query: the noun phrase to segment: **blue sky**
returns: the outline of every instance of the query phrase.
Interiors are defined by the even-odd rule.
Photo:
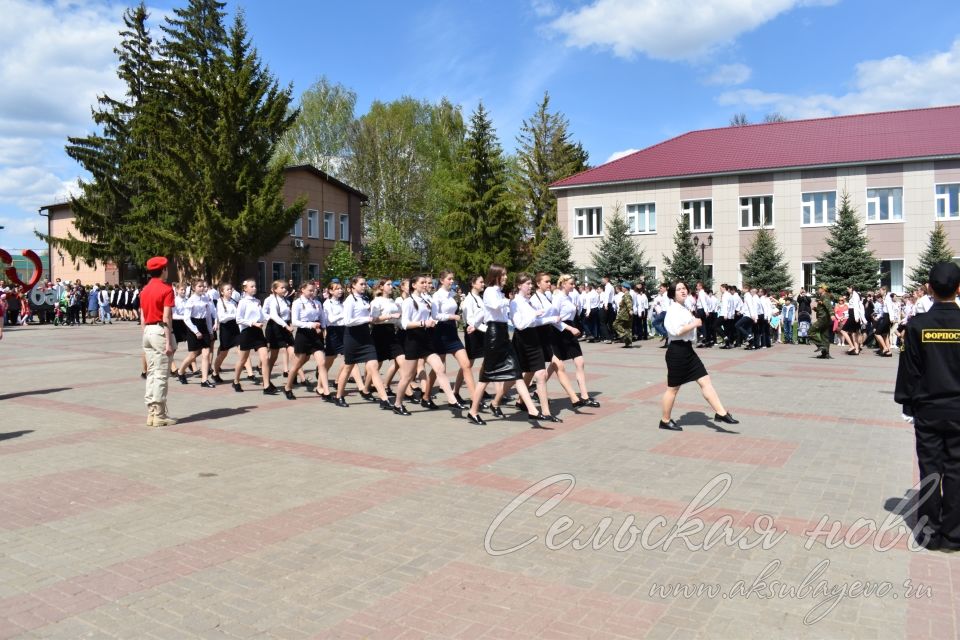
[[[243,7],[254,44],[281,83],[293,82],[295,96],[322,74],[358,93],[358,116],[374,101],[406,96],[434,100],[444,97],[462,105],[467,116],[482,99],[492,115],[504,148],[512,152],[522,120],[532,114],[544,91],[550,91],[552,107],[569,117],[572,135],[586,146],[592,165],[693,129],[727,125],[731,115],[743,111],[754,122],[773,110],[797,118],[960,103],[960,2],[921,0],[911,3],[876,0],[534,0],[375,2],[324,2],[309,0],[228,2],[229,12]],[[81,169],[61,151],[67,135],[82,135],[90,129],[89,108],[98,92],[116,92],[113,51],[124,5],[94,0],[0,0],[0,171],[0,248],[43,248],[29,230],[41,221],[37,208],[63,198],[74,188]],[[157,19],[181,2],[155,0],[149,5]]]

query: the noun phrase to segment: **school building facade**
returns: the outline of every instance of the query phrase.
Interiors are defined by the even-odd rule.
[[[960,258],[960,106],[952,106],[693,131],[554,183],[551,188],[558,198],[558,222],[573,246],[573,258],[579,268],[590,269],[592,253],[604,233],[604,219],[618,210],[626,219],[633,239],[645,252],[657,279],[663,278],[664,257],[672,254],[676,224],[688,225],[715,282],[742,284],[741,267],[759,227],[772,229],[793,273],[794,289],[815,287],[817,257],[827,249],[825,239],[834,220],[842,195],[846,193],[866,229],[870,247],[880,262],[885,282],[894,292],[902,292],[936,222],[944,224],[954,256]]]
[[[251,258],[241,266],[240,273],[257,279],[259,292],[268,290],[270,282],[277,279],[294,280],[295,286],[305,279],[319,279],[324,260],[337,243],[346,242],[355,253],[360,251],[362,232],[361,206],[368,199],[363,193],[309,164],[286,167],[283,191],[284,204],[288,206],[302,196],[306,197],[305,210],[286,238],[264,255]],[[119,265],[97,262],[92,267],[51,246],[49,279],[80,280],[85,284],[117,284],[122,281],[138,281],[140,271],[136,265]],[[65,237],[69,233],[79,238],[74,222],[75,216],[68,201],[42,206],[39,213],[48,218],[48,236]]]

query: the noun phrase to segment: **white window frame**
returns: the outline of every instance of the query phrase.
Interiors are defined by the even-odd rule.
[[[299,216],[295,222],[293,227],[290,232],[291,236],[299,238],[303,236],[303,217]]]
[[[339,214],[338,223],[339,240],[349,242],[350,240],[350,235],[349,214]]]
[[[630,203],[626,207],[626,218],[629,235],[655,235],[657,231],[656,228],[656,206],[655,202]],[[650,228],[651,217],[653,221],[653,229]],[[641,228],[641,225],[643,230],[637,230]],[[630,208],[634,208],[633,212]],[[642,221],[642,225],[638,224]]]
[[[687,216],[689,230],[693,233],[708,232],[713,232],[713,223],[712,198],[703,198],[699,199],[684,200],[680,202],[682,215]],[[698,202],[703,203],[710,203],[711,215],[711,223],[709,227],[694,228],[693,209],[693,205]],[[687,209],[687,205],[689,205],[689,215]],[[702,211],[705,207],[701,207]],[[705,218],[703,214],[701,218]]]
[[[336,231],[334,221],[334,213],[325,211],[323,214],[323,239],[328,240],[335,240],[335,233]]]
[[[742,290],[743,286],[743,270],[747,263],[738,263],[738,279],[737,288]]]
[[[906,212],[904,209],[903,186],[887,186],[885,187],[871,187],[866,190],[866,205],[865,210],[866,224],[889,224],[893,223],[898,224],[905,222]],[[892,196],[888,196],[888,201],[889,211],[891,218],[887,220],[879,220],[880,210],[880,198],[876,197],[870,198],[869,191],[890,190],[900,189],[901,215],[901,219],[893,219],[893,200]],[[875,203],[876,220],[871,220],[869,212],[871,203]]]
[[[908,276],[906,269],[906,263],[904,258],[879,258],[878,263],[877,281],[879,288],[881,281],[881,277],[883,272],[882,265],[883,262],[901,262],[901,274],[900,290],[898,291],[894,289],[892,278],[888,289],[889,291],[899,296],[900,296],[907,292]]]
[[[819,263],[819,261],[801,261],[800,278],[799,277],[800,288],[806,288],[806,284],[804,278],[804,266],[808,264],[812,265],[811,282],[810,287],[807,291],[815,290],[817,283],[817,272],[816,267]]]
[[[951,199],[949,189],[943,194],[936,193],[939,187],[957,187],[958,190],[957,199],[960,200],[960,183],[935,183],[935,219],[939,221],[960,219],[960,202],[955,203],[958,207],[958,215],[951,215],[950,211],[951,207]],[[942,202],[944,210],[944,215],[940,216],[939,209]]]
[[[759,194],[748,196],[740,196],[740,206],[739,208],[740,216],[738,221],[740,230],[754,230],[762,228],[773,228],[775,223],[774,214],[774,194]],[[754,225],[752,218],[752,200],[755,198],[760,199],[760,210],[762,219],[760,225]],[[771,199],[770,223],[768,225],[765,221],[766,217],[765,204],[766,197]],[[746,211],[748,219],[751,223],[749,226],[743,226],[743,215]],[[744,199],[748,200],[748,204],[744,206],[742,202]]]
[[[290,275],[289,279],[293,280],[294,287],[299,287],[303,280],[303,267],[302,263],[292,262],[291,265]],[[295,276],[295,271],[299,270],[299,274]]]
[[[828,190],[826,191],[813,191],[801,193],[801,227],[816,227],[831,226],[836,223],[837,207],[837,190]],[[816,207],[817,201],[815,198],[811,203],[804,202],[803,197],[809,195],[813,196],[820,195],[826,195],[832,193],[834,198],[833,217],[833,223],[829,218],[829,209],[822,209],[823,218],[823,222],[816,222]],[[804,223],[804,215],[809,206],[810,223]],[[826,198],[823,199],[824,203],[826,203]]]
[[[307,211],[307,237],[312,238],[319,238],[319,211],[311,209]]]
[[[317,263],[309,263],[307,266],[307,278],[311,281],[320,279],[320,265]]]
[[[285,262],[279,261],[273,261],[271,264],[271,274],[272,280],[286,280]],[[277,265],[280,265],[280,276],[278,277],[276,276],[277,270]]]
[[[580,238],[602,237],[603,233],[603,206],[591,206],[589,207],[578,207],[574,209],[574,229],[577,233],[573,237]],[[581,218],[585,224],[588,215],[593,216],[593,225],[595,233],[591,234],[579,234]],[[599,219],[597,219],[597,211],[599,214]],[[588,211],[592,213],[582,213]]]
[[[658,272],[658,268],[654,265],[648,265],[643,273],[643,278],[652,278],[655,282],[659,283],[657,276]],[[652,270],[652,275],[647,274],[646,270]]]

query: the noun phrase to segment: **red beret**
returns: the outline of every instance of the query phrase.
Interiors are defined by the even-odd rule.
[[[167,266],[168,262],[167,258],[163,257],[153,257],[146,262],[146,270],[151,271],[161,269]]]

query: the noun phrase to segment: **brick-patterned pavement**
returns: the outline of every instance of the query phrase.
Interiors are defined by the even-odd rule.
[[[682,390],[675,413],[682,434],[656,429],[665,373],[663,353],[652,341],[630,351],[609,345],[585,345],[591,389],[603,406],[574,413],[566,399],[553,402],[564,423],[534,430],[517,415],[476,428],[442,410],[397,418],[351,394],[349,410],[327,405],[299,388],[297,401],[217,388],[171,384],[170,409],[182,424],[161,430],[144,427],[137,326],[24,329],[5,332],[0,352],[0,638],[764,638],[952,638],[960,635],[960,556],[911,549],[902,522],[916,478],[912,431],[891,401],[896,360],[838,355],[832,362],[815,361],[811,347],[782,345],[762,352],[700,351],[723,400],[741,425],[717,425],[694,385]],[[827,544],[810,532],[831,529],[846,545]],[[756,544],[767,529],[767,548]]]

